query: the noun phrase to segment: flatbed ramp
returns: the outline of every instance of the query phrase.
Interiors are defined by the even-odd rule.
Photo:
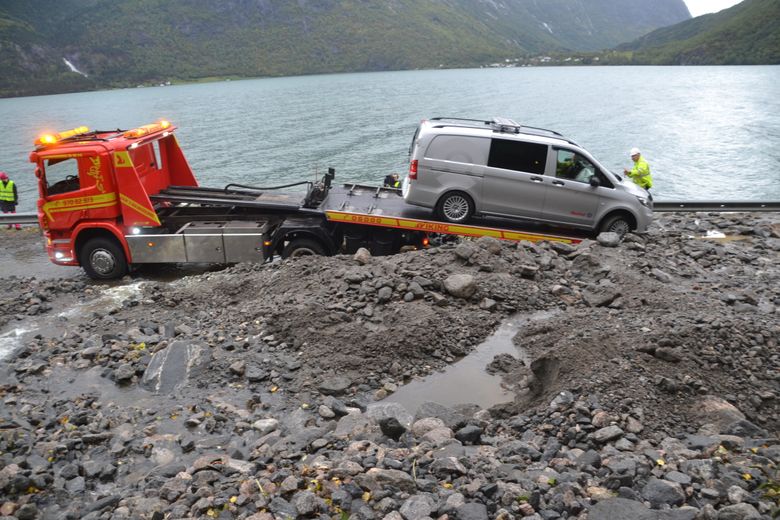
[[[502,220],[500,224],[478,225],[454,224],[430,220],[431,211],[407,204],[401,195],[399,190],[391,188],[382,188],[358,185],[345,185],[341,187],[333,187],[319,207],[325,214],[327,221],[432,233],[477,237],[491,237],[504,240],[519,241],[525,240],[533,242],[548,241],[576,244],[581,242],[582,238],[562,236],[553,234],[531,232],[516,228],[509,223],[505,228]]]

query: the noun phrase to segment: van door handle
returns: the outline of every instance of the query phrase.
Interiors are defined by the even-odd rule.
[[[541,177],[535,176],[533,176],[529,178],[533,182],[543,182],[543,180]]]
[[[561,181],[557,180],[553,181],[552,180],[552,184],[558,186],[565,186],[565,183]]]

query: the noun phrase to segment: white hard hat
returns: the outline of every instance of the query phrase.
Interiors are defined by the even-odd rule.
[[[635,147],[630,150],[630,155],[632,156],[641,154],[640,150],[637,148]]]

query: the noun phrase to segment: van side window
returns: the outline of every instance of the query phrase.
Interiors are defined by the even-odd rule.
[[[547,145],[512,140],[498,139],[492,139],[492,143],[487,166],[491,167],[543,175],[545,170],[548,149]]]
[[[558,149],[556,161],[556,177],[562,179],[571,180],[584,183],[589,183],[591,178],[596,174],[597,168],[587,159],[578,153],[564,149]]]
[[[426,159],[440,160],[458,163],[483,166],[487,163],[487,159],[490,143],[488,139],[476,137],[457,136],[447,135],[441,135],[435,137],[427,148],[425,155]]]

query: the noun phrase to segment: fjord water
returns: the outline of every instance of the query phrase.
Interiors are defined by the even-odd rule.
[[[525,124],[558,130],[591,151],[605,166],[617,172],[630,165],[628,149],[638,145],[653,168],[656,200],[780,200],[780,66],[746,67],[586,67],[470,69],[344,74],[245,80],[6,99],[0,99],[0,170],[7,171],[20,187],[20,211],[33,211],[37,194],[32,167],[27,161],[34,139],[44,131],[59,131],[82,125],[95,129],[130,128],[165,118],[179,126],[178,138],[201,185],[220,186],[235,182],[266,187],[322,175],[328,167],[336,167],[339,182],[379,183],[388,172],[406,172],[409,143],[420,119],[441,116],[476,118],[507,116]]]

